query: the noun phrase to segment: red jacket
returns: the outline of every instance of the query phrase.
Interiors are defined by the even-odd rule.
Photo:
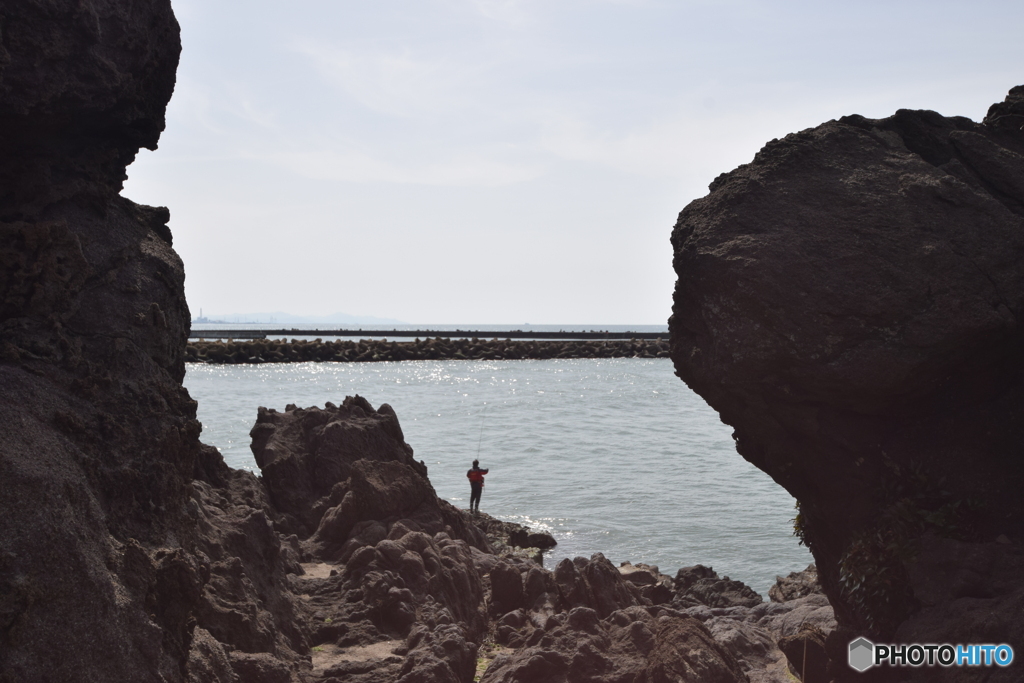
[[[484,482],[484,475],[488,473],[489,469],[473,468],[467,471],[467,476],[471,483],[480,483],[482,486]]]

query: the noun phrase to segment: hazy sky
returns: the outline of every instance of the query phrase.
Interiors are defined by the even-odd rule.
[[[141,151],[123,193],[137,202],[170,207],[174,245],[186,264],[186,292],[194,315],[276,310],[317,315],[339,312],[395,318],[411,323],[660,324],[669,317],[673,282],[669,236],[679,210],[703,194],[713,177],[748,161],[766,141],[850,113],[883,118],[899,108],[922,108],[978,119],[1013,86],[1024,82],[1024,2],[807,2],[604,0],[291,0],[173,0],[184,43],[177,83],[158,152]]]

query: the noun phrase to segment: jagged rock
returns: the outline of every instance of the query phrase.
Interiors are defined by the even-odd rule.
[[[732,580],[728,577],[721,578],[709,567],[698,565],[691,567],[685,567],[678,570],[674,583],[676,591],[672,604],[680,610],[697,605],[706,605],[710,607],[752,607],[763,601],[761,596],[741,582]]]
[[[484,579],[475,569],[472,554],[477,551],[463,541],[452,539],[443,531],[432,537],[420,531],[412,530],[414,522],[407,520],[395,524],[390,535],[373,546],[367,545],[356,550],[338,573],[316,577],[304,576],[293,581],[296,591],[305,594],[312,622],[317,628],[312,640],[318,644],[331,643],[340,647],[371,644],[385,639],[410,638],[417,629],[453,625],[459,628],[466,643],[478,642],[487,629]]]
[[[328,402],[324,409],[289,407],[283,412],[260,407],[252,432],[252,449],[275,511],[274,524],[279,531],[299,536],[307,553],[333,562],[349,557],[378,523],[386,531],[398,520],[412,520],[417,528],[430,534],[446,532],[480,549],[489,549],[484,534],[451,504],[438,498],[426,476],[426,467],[413,458],[413,449],[406,443],[396,414],[386,403],[375,410],[363,397],[347,397],[340,407]]]
[[[101,214],[121,190],[126,170],[141,146],[154,150],[164,126],[164,110],[173,90],[180,48],[179,29],[169,2],[157,0],[129,5],[88,1],[81,5],[57,5],[39,0],[25,0],[4,7],[3,64],[0,74],[0,117],[4,122],[4,135],[0,143],[0,220],[25,220],[36,227],[42,215],[63,200]],[[68,221],[72,232],[79,232],[74,221]],[[180,353],[184,340],[177,340]],[[161,233],[170,236],[165,225]]]
[[[656,605],[671,602],[675,594],[674,582],[671,576],[661,574],[658,567],[639,563],[635,565],[625,561],[619,566],[619,571],[626,580],[638,587],[641,597]]]
[[[489,574],[491,589],[491,599],[493,607],[497,614],[504,614],[523,607],[525,596],[523,578],[519,570],[508,563],[502,562],[496,564]]]
[[[791,638],[803,629],[812,627],[826,638],[835,633],[836,625],[833,610],[824,594],[816,593],[805,597],[783,602],[762,602],[753,606],[711,607],[700,605],[687,608],[682,612],[703,622],[713,637],[735,657],[752,683],[789,683],[792,679],[785,656],[778,644],[782,639]]]
[[[528,559],[543,565],[543,552],[558,545],[551,535],[545,532],[536,532],[521,524],[497,519],[485,513],[476,512],[468,518],[472,524],[483,532],[492,550],[502,557]]]
[[[188,683],[235,683],[235,674],[227,654],[224,650],[223,645],[208,632],[200,627],[196,627],[193,632],[188,668]]]
[[[777,576],[775,585],[769,587],[769,597],[774,602],[784,602],[821,592],[821,587],[818,582],[816,566],[812,563],[804,570],[800,572],[792,572],[786,577]]]
[[[212,478],[224,481],[224,486],[214,487],[207,481],[197,479],[193,484],[193,509],[196,516],[199,555],[204,561],[208,578],[203,589],[203,597],[195,612],[198,625],[231,650],[232,666],[239,671],[235,656],[239,653],[266,653],[281,661],[286,670],[297,665],[309,652],[310,633],[304,606],[291,591],[285,575],[303,571],[294,556],[287,553],[281,539],[273,529],[269,516],[272,512],[265,489],[256,477],[249,472],[230,469],[222,465]]]
[[[409,653],[400,672],[402,683],[464,683],[472,680],[476,667],[477,645],[466,639],[464,630],[457,625],[448,623],[429,628],[419,627],[410,634],[408,641]]]
[[[264,653],[252,653],[233,651],[228,656],[233,670],[239,680],[248,683],[290,683],[292,679],[291,667],[270,654]]]
[[[406,444],[397,417],[386,403],[377,411],[362,396],[347,397],[340,407],[329,403],[323,410],[316,407],[305,409],[290,406],[284,413],[260,407],[252,434],[251,450],[262,473],[275,508],[301,522],[302,537],[307,537],[315,531],[328,507],[338,506],[345,492],[332,491],[349,477],[356,462],[364,460],[389,466],[406,466],[425,478],[425,467],[413,459],[412,448]]]
[[[603,619],[613,612],[630,606],[643,604],[643,599],[634,585],[626,581],[613,565],[600,553],[596,553],[588,560],[579,556],[573,560],[564,559],[556,565],[553,574],[562,602],[567,610],[576,607],[586,607],[594,610]]]
[[[751,162],[714,180],[709,195],[685,207],[672,234],[677,281],[670,332],[676,372],[734,428],[738,453],[773,477],[801,502],[797,528],[813,552],[821,583],[841,623],[863,635],[890,636],[915,608],[911,584],[896,552],[928,530],[987,542],[1001,535],[1018,540],[1024,530],[1024,473],[1019,456],[1024,440],[1024,382],[1021,321],[1024,307],[1024,87],[1018,87],[980,123],[924,111],[901,111],[881,121],[851,116],[769,142]],[[863,580],[843,591],[838,566],[845,557],[848,569]]]
[[[635,606],[613,612],[602,620],[596,610],[586,607],[577,607],[552,619],[537,641],[510,654],[500,655],[493,660],[481,679],[482,683],[589,682],[635,681],[651,683],[674,680],[726,681],[747,681],[737,662],[697,620],[666,608]]]

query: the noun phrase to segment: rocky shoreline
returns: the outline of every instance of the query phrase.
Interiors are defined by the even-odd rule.
[[[306,340],[293,339],[289,341],[262,340],[190,341],[186,348],[186,362],[221,364],[250,364],[296,362],[367,362],[417,360],[504,360],[602,358],[668,358],[670,347],[667,340],[540,341],[433,338],[403,342],[383,340],[338,341]]]
[[[214,448],[204,447],[193,486],[193,510],[202,536],[200,563],[209,574],[196,615],[196,644],[189,658],[193,672],[232,671],[242,680],[302,683],[469,682],[668,680],[673,676],[697,676],[697,680],[786,682],[789,668],[806,666],[803,660],[787,664],[786,649],[809,647],[811,667],[823,666],[823,642],[835,623],[812,568],[777,581],[768,603],[748,587],[701,565],[680,569],[673,578],[646,564],[615,567],[601,555],[562,560],[550,571],[538,560],[541,549],[554,547],[555,539],[515,524],[457,509],[435,495],[422,465],[413,458],[394,411],[385,404],[376,409],[358,395],[335,407],[259,411],[251,446],[263,476],[229,469]]]
[[[846,665],[847,644],[861,635],[892,643],[1006,643],[1024,653],[1024,460],[1024,132],[1024,87],[1014,88],[980,123],[919,110],[875,121],[854,115],[768,143],[751,163],[721,176],[681,214],[672,239],[677,282],[670,331],[676,372],[735,428],[737,451],[799,499],[798,532],[814,554],[817,570],[781,579],[765,602],[746,587],[696,564],[667,577],[654,567],[613,565],[600,555],[561,561],[551,570],[536,562],[530,532],[466,514],[437,497],[391,409],[352,396],[342,406],[260,411],[251,438],[261,477],[227,468],[216,449],[201,444],[195,404],[183,386],[190,323],[182,262],[173,250],[168,209],[138,205],[120,196],[126,169],[141,148],[157,148],[180,51],[179,29],[168,0],[125,3],[22,0],[4,5],[0,49],[0,405],[0,680],[169,683],[385,683],[552,682],[782,681],[795,669],[804,680],[1017,681],[1021,667],[875,668],[862,676]],[[252,341],[219,354],[243,362],[289,352]],[[422,353],[476,358],[456,342],[426,341]],[[379,360],[403,346],[374,341],[349,360]],[[287,346],[332,361],[342,346],[312,342]],[[572,357],[584,344],[545,345],[540,357]],[[637,342],[630,356],[663,357],[664,346]],[[475,344],[495,358],[518,346]]]

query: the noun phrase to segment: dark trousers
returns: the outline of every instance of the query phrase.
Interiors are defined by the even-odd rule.
[[[479,510],[479,504],[483,487],[482,483],[476,482],[471,482],[471,487],[470,510],[474,509]]]

